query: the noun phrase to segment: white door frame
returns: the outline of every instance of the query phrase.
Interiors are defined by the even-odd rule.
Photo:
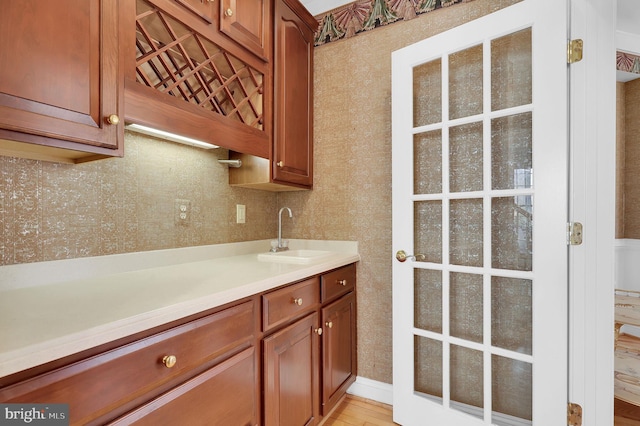
[[[602,426],[613,425],[613,336],[614,280],[615,192],[615,46],[616,0],[571,0],[571,39],[584,39],[584,60],[570,66],[571,104],[571,124],[570,219],[584,224],[584,243],[570,249],[570,331],[569,400],[583,406],[583,426]]]

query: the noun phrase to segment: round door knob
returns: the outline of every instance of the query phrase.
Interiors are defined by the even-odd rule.
[[[342,286],[346,286],[347,284],[347,280],[345,279],[341,280],[338,280],[338,284]]]
[[[293,301],[293,303],[299,306],[301,306],[303,303],[303,299],[301,298],[294,298]]]
[[[276,163],[278,167],[282,168],[283,166],[284,168],[284,164],[283,161],[280,161]]]
[[[325,324],[328,328],[332,328],[333,324],[331,321],[326,322]]]
[[[162,362],[167,368],[171,368],[176,364],[177,360],[176,356],[173,355],[163,356]]]
[[[323,332],[322,328],[318,328],[314,330],[316,334],[319,334],[317,335],[321,336]]]
[[[229,8],[225,10],[225,14],[228,18],[229,17],[233,16],[233,10],[230,8]]]
[[[120,120],[118,116],[119,115],[113,114],[107,117],[107,121],[109,124],[116,125],[118,124]]]

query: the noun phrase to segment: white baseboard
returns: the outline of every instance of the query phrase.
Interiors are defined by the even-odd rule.
[[[355,381],[346,392],[352,395],[372,400],[390,405],[393,405],[393,386],[390,384],[373,380],[359,376],[357,376]]]

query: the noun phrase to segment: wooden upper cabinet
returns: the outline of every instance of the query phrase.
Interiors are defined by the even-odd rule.
[[[269,32],[268,24],[270,20],[270,0],[220,0],[220,31],[228,36],[246,48],[259,57],[266,61],[268,60]]]
[[[314,32],[318,23],[297,0],[275,0],[274,15],[274,134],[272,161],[272,173],[274,182],[286,183],[311,188],[313,181],[313,53]]]
[[[3,2],[0,14],[0,140],[0,153],[19,155],[19,151],[32,152],[24,156],[44,159],[48,156],[75,161],[83,157],[122,155],[123,127],[123,107],[122,103],[123,77],[119,67],[119,2],[115,0],[61,0],[53,1],[22,0]],[[63,148],[74,151],[63,151],[58,148]]]
[[[210,24],[191,8],[185,6],[199,3],[194,0],[138,0],[126,3],[126,37],[125,89],[126,121],[151,127],[265,158],[269,157],[272,124],[270,104],[272,97],[270,70],[267,63],[218,31],[215,25]],[[214,16],[216,10],[204,8]]]

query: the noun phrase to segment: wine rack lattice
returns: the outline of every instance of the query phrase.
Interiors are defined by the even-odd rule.
[[[196,105],[258,129],[263,129],[263,97],[264,75],[200,34],[153,5],[142,0],[137,1],[136,35],[136,77],[138,82],[174,97]]]

